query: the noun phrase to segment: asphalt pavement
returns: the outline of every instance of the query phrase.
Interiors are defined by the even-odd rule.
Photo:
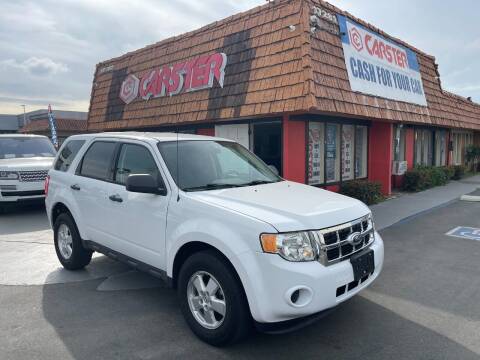
[[[324,319],[299,331],[283,335],[266,335],[253,332],[245,342],[229,348],[214,348],[201,342],[190,332],[180,312],[175,292],[148,276],[132,273],[128,268],[98,255],[88,269],[73,277],[55,263],[50,231],[41,207],[0,216],[0,359],[165,359],[176,358],[207,359],[283,358],[314,359],[480,359],[480,241],[447,236],[447,232],[459,226],[480,227],[480,203],[455,201],[381,230],[385,243],[385,263],[383,272],[371,287],[340,306]]]

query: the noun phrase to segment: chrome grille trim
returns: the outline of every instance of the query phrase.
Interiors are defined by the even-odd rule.
[[[43,182],[46,178],[48,174],[48,170],[38,170],[36,171],[20,171],[19,174],[21,183],[22,182]]]
[[[372,219],[370,214],[363,217],[347,223],[315,231],[311,231],[311,235],[315,241],[318,255],[318,261],[324,265],[328,266],[347,259],[351,257],[353,254],[357,253],[370,246],[374,241],[374,228]],[[355,246],[349,243],[347,239],[349,235],[358,231],[363,239],[361,243]],[[333,238],[335,241],[331,242]]]

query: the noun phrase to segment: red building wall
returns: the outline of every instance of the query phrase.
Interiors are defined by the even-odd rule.
[[[305,134],[306,128],[306,122],[302,121],[291,121],[287,115],[283,119],[283,177],[288,180],[302,183],[306,183],[306,138]]]
[[[197,130],[197,134],[200,135],[211,136],[215,136],[215,129],[214,127],[210,127],[208,128],[198,128]]]
[[[379,181],[382,185],[382,191],[385,195],[389,195],[391,193],[392,183],[391,169],[393,157],[392,139],[393,135],[393,126],[391,123],[379,122],[372,122],[372,125],[370,129],[369,140],[369,181]]]

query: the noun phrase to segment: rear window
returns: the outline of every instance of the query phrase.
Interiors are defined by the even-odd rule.
[[[63,171],[63,172],[67,171],[81,148],[84,144],[86,140],[71,140],[63,147],[54,166],[55,170]]]
[[[106,180],[110,179],[110,170],[117,143],[113,142],[105,142],[99,141],[94,143],[93,143],[84,155],[79,173],[82,176],[88,177],[101,180]]]
[[[27,137],[14,136],[10,137],[0,137],[0,159],[24,158],[43,157],[54,157],[56,153],[55,149],[48,138],[38,137]]]

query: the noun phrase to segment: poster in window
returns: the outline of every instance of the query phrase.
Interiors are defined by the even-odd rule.
[[[322,159],[323,149],[323,124],[319,123],[309,123],[309,135],[308,139],[309,143],[308,174],[308,182],[312,185],[319,184],[323,183],[323,163]]]
[[[344,125],[342,128],[342,140],[341,144],[342,148],[342,180],[350,180],[354,178],[353,173],[353,164],[354,142],[354,125]]]
[[[326,127],[326,181],[328,182],[336,180],[336,161],[337,153],[336,155],[337,143],[337,125],[327,124]]]

